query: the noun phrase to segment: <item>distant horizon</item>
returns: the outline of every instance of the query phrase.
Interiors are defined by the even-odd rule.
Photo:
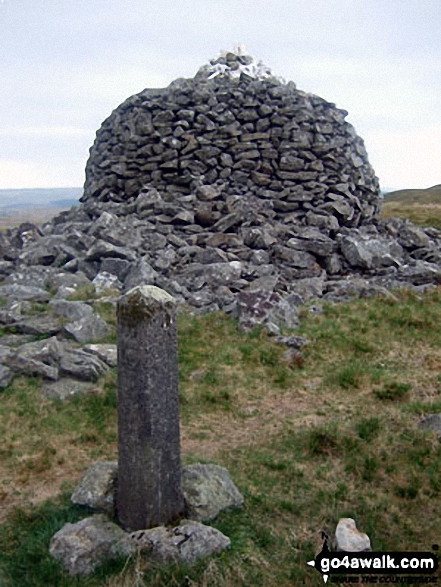
[[[77,205],[83,192],[83,187],[64,187],[56,188],[50,187],[48,188],[12,188],[0,189],[0,207],[2,214],[17,210],[22,210],[26,208],[40,209],[57,207],[67,205]]]
[[[57,186],[41,187],[5,188],[0,188],[0,192],[24,191],[47,190],[59,190],[64,189],[83,190],[85,186],[76,186],[71,185],[67,186]],[[381,192],[388,192],[406,190],[423,190],[430,189],[439,185],[441,185],[441,180],[440,183],[433,184],[426,187],[411,187],[407,186],[405,187],[384,187],[380,185]]]

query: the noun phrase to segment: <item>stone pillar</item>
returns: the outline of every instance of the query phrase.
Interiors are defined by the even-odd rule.
[[[119,299],[117,308],[118,322],[118,457],[117,514],[120,524],[130,532],[169,523],[176,518],[185,510],[181,488],[177,337],[175,307],[175,301],[168,293],[154,286],[137,286]]]

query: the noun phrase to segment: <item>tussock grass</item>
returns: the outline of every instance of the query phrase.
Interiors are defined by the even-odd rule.
[[[416,224],[425,227],[433,227],[441,229],[441,186],[438,185],[431,188],[422,190],[400,190],[386,195],[383,202],[382,213],[382,218],[387,219],[397,217],[410,220]]]
[[[441,204],[431,204],[417,203],[410,205],[397,202],[386,202],[383,204],[382,213],[382,218],[387,219],[398,217],[412,221],[415,224],[424,227],[433,227],[441,230]]]
[[[211,523],[231,538],[231,550],[189,568],[155,567],[141,560],[115,561],[86,579],[69,578],[46,552],[51,536],[68,521],[76,521],[90,513],[69,504],[68,495],[84,468],[94,461],[116,459],[116,371],[111,371],[90,394],[64,403],[43,399],[38,378],[21,378],[0,395],[0,429],[2,436],[0,467],[0,498],[4,513],[0,530],[0,570],[8,587],[53,585],[125,587],[129,585],[214,587],[323,585],[320,575],[304,564],[315,555],[321,529],[332,533],[340,517],[354,517],[359,528],[370,535],[374,550],[428,550],[439,541],[439,520],[441,513],[441,444],[433,432],[423,432],[415,426],[423,414],[441,410],[441,288],[420,296],[406,292],[396,293],[396,300],[385,298],[362,299],[339,305],[324,305],[322,314],[303,312],[303,320],[296,333],[310,339],[302,364],[288,364],[284,357],[285,349],[260,329],[243,334],[236,321],[221,314],[202,316],[179,315],[181,419],[183,461],[213,462],[227,467],[246,500],[244,509],[223,514]]]

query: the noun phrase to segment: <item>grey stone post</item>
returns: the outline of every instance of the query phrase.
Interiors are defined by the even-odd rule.
[[[118,328],[118,478],[116,502],[118,520],[124,528],[131,531],[150,528],[170,522],[183,512],[184,506],[181,483],[177,339],[175,301],[168,293],[154,286],[138,286],[120,298],[117,305]]]

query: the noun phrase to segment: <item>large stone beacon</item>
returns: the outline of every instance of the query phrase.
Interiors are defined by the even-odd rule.
[[[298,90],[293,82],[286,83],[242,50],[224,53],[200,69],[193,79],[178,79],[164,89],[147,89],[131,97],[112,112],[98,131],[87,162],[84,194],[81,202],[133,202],[146,187],[155,188],[167,197],[172,214],[177,203],[194,215],[197,225],[211,227],[233,210],[241,213],[250,226],[256,214],[288,224],[306,225],[332,230],[369,224],[378,214],[380,206],[379,183],[369,162],[363,141],[345,119],[347,112],[320,97]],[[192,224],[190,213],[175,221]]]
[[[441,231],[416,226],[406,220],[378,218],[381,202],[377,179],[368,161],[363,142],[345,120],[346,113],[327,101],[295,89],[294,83],[285,83],[240,49],[224,54],[199,70],[194,79],[178,80],[163,90],[144,90],[118,107],[100,127],[87,164],[83,202],[39,227],[27,223],[0,235],[0,279],[6,281],[1,293],[15,303],[0,318],[6,327],[25,334],[57,334],[62,326],[53,321],[51,311],[69,321],[62,331],[80,343],[106,336],[106,325],[90,317],[90,305],[75,310],[64,300],[78,288],[95,289],[95,294],[113,300],[139,286],[156,286],[171,295],[179,308],[195,313],[222,311],[236,318],[243,329],[261,325],[276,335],[298,325],[301,305],[308,304],[313,311],[320,311],[320,299],[335,303],[355,296],[390,295],[388,291],[403,288],[419,291],[441,282]],[[38,358],[39,368],[14,349],[0,361],[0,385],[12,377],[10,369],[56,379],[60,376],[96,379],[105,367],[103,360],[84,352],[55,344],[47,365]],[[48,290],[58,291],[45,316],[24,318],[28,305],[15,306],[17,299],[46,302],[50,297]]]

